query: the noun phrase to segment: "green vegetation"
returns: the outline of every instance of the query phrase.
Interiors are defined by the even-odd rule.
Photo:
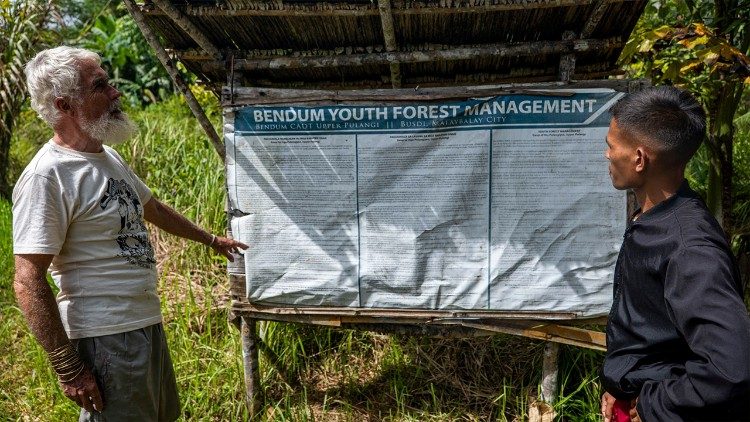
[[[525,420],[530,398],[536,396],[541,373],[542,343],[509,336],[464,340],[451,340],[375,334],[290,324],[262,323],[258,332],[283,365],[280,372],[261,353],[262,415],[265,420],[292,421],[321,420],[329,421],[390,420],[402,421],[489,420]],[[30,37],[42,28],[33,50],[64,42],[97,50],[132,110],[131,115],[142,127],[140,136],[118,148],[157,196],[203,226],[220,233],[226,226],[223,167],[183,101],[172,97],[169,81],[118,2],[106,0],[57,0],[54,11],[66,18],[43,27],[29,24],[50,10],[26,14],[23,20],[10,8],[30,5],[36,2],[0,0],[0,27],[7,32],[16,28]],[[750,274],[750,117],[747,87],[735,78],[748,68],[727,69],[721,56],[741,57],[716,45],[723,38],[746,54],[750,37],[746,22],[747,0],[718,1],[650,2],[623,56],[631,59],[630,76],[651,77],[654,82],[682,84],[697,93],[709,108],[714,107],[711,143],[725,146],[719,152],[703,147],[689,167],[689,178],[731,228],[745,278]],[[158,232],[151,233],[159,264],[163,313],[182,398],[185,420],[245,420],[244,385],[239,332],[227,321],[229,296],[223,259],[210,255],[204,247]],[[76,419],[77,407],[60,393],[44,352],[30,335],[13,296],[10,203],[0,198],[0,372],[0,416],[6,420],[60,421]],[[4,63],[16,66],[0,73],[0,80],[14,82],[0,89],[15,100],[0,104],[0,123],[6,128],[0,135],[0,192],[6,190],[51,131],[25,107],[19,89],[19,66],[32,51],[26,43],[10,42],[15,49],[0,49]],[[555,407],[562,420],[599,421],[599,387],[596,376],[603,354],[571,347],[561,347],[560,396]],[[211,93],[197,92],[217,127],[222,117]],[[732,97],[731,110],[719,112],[716,101]],[[683,33],[661,31],[663,24],[693,29]],[[697,33],[695,23],[702,23],[713,30],[708,37]],[[717,189],[719,180],[731,190]]]
[[[700,180],[700,188],[707,205],[731,239],[746,280],[750,274],[750,236],[747,229],[750,222],[747,208],[750,195],[747,180],[747,125],[750,102],[748,95],[750,84],[750,30],[750,2],[746,0],[680,0],[676,1],[654,1],[648,3],[638,24],[623,50],[620,59],[630,77],[649,78],[653,84],[672,84],[691,91],[703,105],[707,113],[707,138],[693,167],[693,175]]]
[[[261,353],[261,380],[264,391],[264,420],[321,420],[332,421],[367,420],[430,421],[461,420],[510,420],[526,418],[530,397],[535,397],[541,373],[542,343],[509,336],[463,340],[452,340],[384,335],[290,324],[262,323],[258,332],[285,366],[281,375]],[[246,418],[243,371],[239,333],[227,319],[229,296],[223,259],[210,255],[204,247],[162,233],[151,232],[159,264],[163,315],[178,379],[185,420],[238,420]],[[141,136],[117,148],[153,190],[156,195],[207,228],[220,233],[226,226],[223,169],[220,161],[182,100],[174,98],[129,113],[141,125]],[[9,420],[59,421],[76,419],[77,407],[61,394],[43,351],[30,335],[13,296],[10,204],[0,199],[0,347],[5,353],[0,362],[0,414]],[[602,354],[563,346],[560,372],[562,393],[557,409],[569,420],[598,420],[598,390],[596,375]],[[32,112],[21,114],[13,139],[11,177],[14,181],[24,164],[52,134]],[[217,126],[221,118],[212,94],[197,92]]]
[[[173,94],[171,81],[121,2],[110,0],[54,0],[42,2],[35,0],[0,0],[0,57],[0,196],[9,197],[14,180],[12,167],[20,162],[10,158],[11,140],[18,116],[23,113],[26,97],[24,66],[39,50],[64,44],[86,48],[101,54],[103,66],[109,70],[111,79],[123,94],[122,101],[136,107],[154,103],[167,98]],[[194,77],[186,73],[183,66],[178,65],[178,69],[183,72],[185,81],[193,81]]]
[[[4,40],[0,48],[0,195],[6,196],[10,193],[6,183],[9,160],[10,143],[16,118],[24,104],[25,90],[25,77],[23,73],[23,65],[34,55],[34,44],[41,35],[40,27],[44,25],[51,9],[44,2],[0,0],[0,39]]]

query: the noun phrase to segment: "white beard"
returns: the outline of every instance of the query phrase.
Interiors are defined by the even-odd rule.
[[[122,143],[128,140],[138,132],[138,127],[124,112],[120,112],[118,116],[114,117],[109,111],[95,120],[81,122],[81,129],[89,136],[100,141],[105,144],[114,145]],[[118,109],[115,105],[112,110]]]

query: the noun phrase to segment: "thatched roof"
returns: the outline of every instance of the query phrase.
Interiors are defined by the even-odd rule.
[[[161,36],[164,48],[215,89],[226,84],[233,73],[236,84],[245,86],[311,88],[374,88],[540,81],[603,78],[617,71],[616,61],[647,0],[441,0],[437,2],[394,0],[357,0],[320,2],[293,0],[260,1],[251,0],[150,0],[139,7],[148,26]]]

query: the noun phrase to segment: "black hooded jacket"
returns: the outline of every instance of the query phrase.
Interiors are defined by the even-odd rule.
[[[607,352],[601,375],[603,388],[618,399],[627,400],[638,397],[638,411],[642,421],[731,420],[750,421],[750,320],[742,298],[742,287],[738,271],[723,231],[694,191],[684,182],[676,194],[642,214],[628,225],[615,269],[614,298],[607,328]]]

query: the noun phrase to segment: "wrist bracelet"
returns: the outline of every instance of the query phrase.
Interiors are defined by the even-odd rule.
[[[212,234],[211,236],[212,236],[211,242],[208,245],[208,247],[212,247],[216,240],[216,235]]]
[[[84,368],[84,363],[75,349],[70,342],[59,347],[48,354],[49,360],[60,381],[63,383],[71,382],[83,372]]]

